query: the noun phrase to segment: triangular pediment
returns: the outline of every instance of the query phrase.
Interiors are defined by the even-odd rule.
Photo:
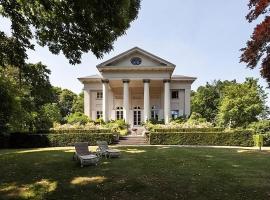
[[[98,65],[97,64],[97,68],[111,67],[115,66],[116,67],[156,67],[163,67],[161,66],[168,67],[175,67],[175,65],[163,59],[144,50],[140,48],[136,47],[133,48],[118,55]]]

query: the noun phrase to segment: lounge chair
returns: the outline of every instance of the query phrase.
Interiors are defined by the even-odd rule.
[[[73,158],[80,162],[82,168],[85,165],[97,165],[99,160],[99,157],[95,154],[90,152],[88,148],[88,143],[86,142],[79,142],[75,143],[75,152]]]
[[[97,141],[98,149],[97,147],[97,151],[96,149],[98,155],[102,157],[103,156],[107,157],[105,158],[119,157],[120,155],[120,150],[114,149],[112,149],[108,147],[108,143],[105,141]]]

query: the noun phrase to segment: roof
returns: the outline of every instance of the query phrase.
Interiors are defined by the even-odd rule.
[[[136,52],[138,52],[144,55],[145,56],[150,58],[165,65],[165,66],[169,66],[175,68],[175,64],[172,63],[157,56],[138,47],[133,47],[135,48],[132,48],[108,60],[97,65],[97,68],[102,68],[111,63],[121,59],[127,56]]]
[[[195,80],[198,78],[194,77],[187,76],[181,75],[172,75],[171,79],[174,80]]]
[[[88,81],[92,80],[95,81],[103,79],[101,78],[103,77],[97,74],[94,75],[92,75],[78,78],[78,80],[82,82],[85,81],[90,80]],[[171,80],[180,80],[178,81],[183,80],[194,81],[198,78],[194,77],[187,76],[181,75],[172,75]]]

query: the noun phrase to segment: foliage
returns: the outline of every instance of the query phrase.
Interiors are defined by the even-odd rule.
[[[211,84],[207,82],[205,86],[200,86],[197,90],[197,92],[193,92],[192,94],[191,103],[191,108],[192,112],[198,113],[201,114],[201,117],[206,119],[209,122],[215,123],[216,116],[218,112],[218,109],[222,94],[222,91],[225,86],[228,85],[236,83],[236,81],[235,80],[231,81],[223,81],[217,80],[219,81],[215,81]]]
[[[53,128],[53,123],[56,123],[60,121],[61,119],[60,109],[58,108],[57,104],[53,103],[49,103],[44,105],[43,105],[40,112],[39,122],[40,123],[36,125],[36,129],[39,130],[50,129],[52,126]]]
[[[40,124],[40,120],[42,117],[43,106],[48,103],[51,103],[53,99],[52,87],[49,81],[49,76],[50,72],[45,65],[39,63],[35,64],[26,64],[23,68],[19,69],[11,66],[3,68],[0,65],[0,69],[1,99],[1,109],[0,113],[5,113],[5,117],[3,119],[6,121],[0,126],[2,127],[0,131],[6,130],[6,131],[29,130],[35,130]]]
[[[266,132],[268,133],[263,134],[263,146],[270,146],[270,132]]]
[[[261,134],[256,134],[254,135],[253,136],[254,146],[261,147],[263,146],[263,135]]]
[[[222,97],[220,104],[219,111],[217,118],[219,125],[233,127],[244,127],[252,122],[256,121],[261,117],[265,117],[268,111],[268,107],[266,105],[266,95],[261,86],[258,85],[258,79],[247,78],[245,82],[241,84],[236,83],[224,87]]]
[[[194,113],[194,114],[190,116],[191,118],[186,121],[180,122],[177,120],[173,120],[168,124],[152,124],[151,121],[146,121],[148,122],[144,123],[145,128],[149,131],[152,131],[156,129],[175,129],[192,128],[209,128],[214,126],[209,122],[206,122],[206,120],[202,118],[196,118],[201,115],[199,115]]]
[[[100,126],[95,124],[94,122],[90,121],[88,123],[84,124],[85,125],[79,123],[71,124],[64,124],[54,123],[53,129],[56,130],[64,130],[71,129],[69,130],[78,129],[99,129],[102,127]]]
[[[249,0],[249,4],[248,4],[250,11],[246,17],[246,18],[250,23],[259,18],[264,18],[262,22],[256,26],[250,39],[247,43],[245,48],[241,48],[242,53],[240,61],[246,63],[249,68],[253,69],[260,64],[261,71],[261,75],[265,78],[270,86],[270,53],[269,49],[270,41],[269,33],[270,21],[270,15],[269,17],[270,9],[270,0]]]
[[[9,0],[0,0],[0,15],[10,19],[11,23],[12,34],[9,38],[4,32],[0,32],[0,48],[0,63],[14,65],[19,67],[24,65],[24,62],[27,57],[26,52],[27,49],[34,49],[32,38],[36,38],[38,44],[42,46],[46,45],[53,54],[58,54],[62,52],[72,65],[80,62],[82,54],[91,50],[98,59],[113,49],[113,44],[118,37],[123,35],[130,26],[131,22],[136,19],[140,5],[140,0],[129,0],[121,1],[115,0],[107,1],[103,0],[97,1],[69,1],[65,0],[61,1],[43,1],[33,0],[29,1]]]
[[[0,78],[0,103],[0,132],[3,131],[7,131],[8,127],[8,124],[12,115],[12,112],[11,112],[15,107],[15,98],[14,100],[13,95],[12,88],[11,90],[8,86],[10,85],[8,80],[1,77]]]
[[[179,128],[175,129],[167,128],[154,129],[153,132],[187,132],[191,133],[198,132],[220,132],[226,130],[223,128],[212,127],[208,128]]]
[[[89,117],[80,112],[75,112],[77,113],[73,113],[69,115],[68,114],[67,121],[69,124],[73,124],[78,123],[84,125],[91,120],[88,118]]]
[[[61,90],[59,95],[58,98],[58,105],[61,111],[61,114],[63,118],[71,114],[72,112],[72,110],[73,104],[77,97],[77,95],[73,92],[67,89],[62,89],[64,90]]]
[[[62,146],[74,146],[75,141],[76,142],[88,142],[90,146],[91,145],[96,145],[96,141],[103,140],[101,141],[106,141],[110,144],[112,144],[114,137],[112,133],[79,133],[57,134],[33,134],[25,132],[25,133],[21,132],[18,132],[14,133],[10,133],[9,135],[5,135],[6,139],[4,140],[8,142],[8,145],[6,143],[5,146],[10,146],[8,147],[11,148],[31,148],[35,147]]]
[[[84,94],[82,91],[75,99],[72,106],[72,112],[74,113],[79,112],[83,113],[84,111]]]
[[[240,130],[242,131],[218,132],[151,132],[149,136],[150,144],[159,145],[209,145],[230,146],[252,146],[253,144],[253,137],[252,139],[253,132],[248,130]]]
[[[252,122],[252,123],[248,125],[248,128],[253,129],[256,133],[261,134],[263,134],[267,132],[270,132],[270,120],[260,120],[256,122]]]
[[[125,123],[125,121],[121,119],[119,120],[112,120],[105,124],[105,127],[111,130],[113,131],[111,132],[120,132],[124,135],[128,133],[123,131],[128,129],[128,125],[129,124]]]
[[[41,134],[68,134],[72,133],[70,134],[83,133],[111,133],[113,132],[109,129],[103,128],[69,128],[65,129],[58,129],[42,130],[42,131],[40,130],[34,133]]]

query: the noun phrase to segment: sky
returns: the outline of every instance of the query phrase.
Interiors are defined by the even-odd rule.
[[[76,78],[96,74],[97,74],[96,65],[133,47],[137,46],[175,64],[176,68],[173,74],[178,74],[198,77],[191,87],[195,90],[200,86],[217,79],[226,80],[231,80],[235,79],[240,82],[244,81],[246,77],[252,77],[259,78],[260,84],[265,87],[267,86],[266,82],[260,76],[259,69],[251,70],[247,68],[244,63],[239,63],[239,58],[241,54],[240,49],[244,47],[246,42],[250,37],[255,26],[259,21],[250,24],[246,21],[245,17],[248,12],[247,0],[206,0],[202,1],[194,0],[170,0],[166,1],[148,0],[142,0],[138,18],[131,25],[124,36],[120,37],[114,44],[114,50],[108,54],[104,55],[103,59],[98,59],[90,52],[83,55],[81,64],[77,65],[70,65],[68,61],[62,54],[58,55],[54,55],[50,53],[47,47],[40,47],[36,44],[35,51],[29,50],[28,52],[29,62],[35,63],[40,61],[48,66],[51,71],[50,79],[52,84],[63,88],[67,88],[77,93],[81,91],[83,86]],[[8,21],[1,18],[0,29],[10,33],[10,25]],[[270,95],[267,102],[270,106]],[[270,93],[270,89],[266,89],[266,92]]]

